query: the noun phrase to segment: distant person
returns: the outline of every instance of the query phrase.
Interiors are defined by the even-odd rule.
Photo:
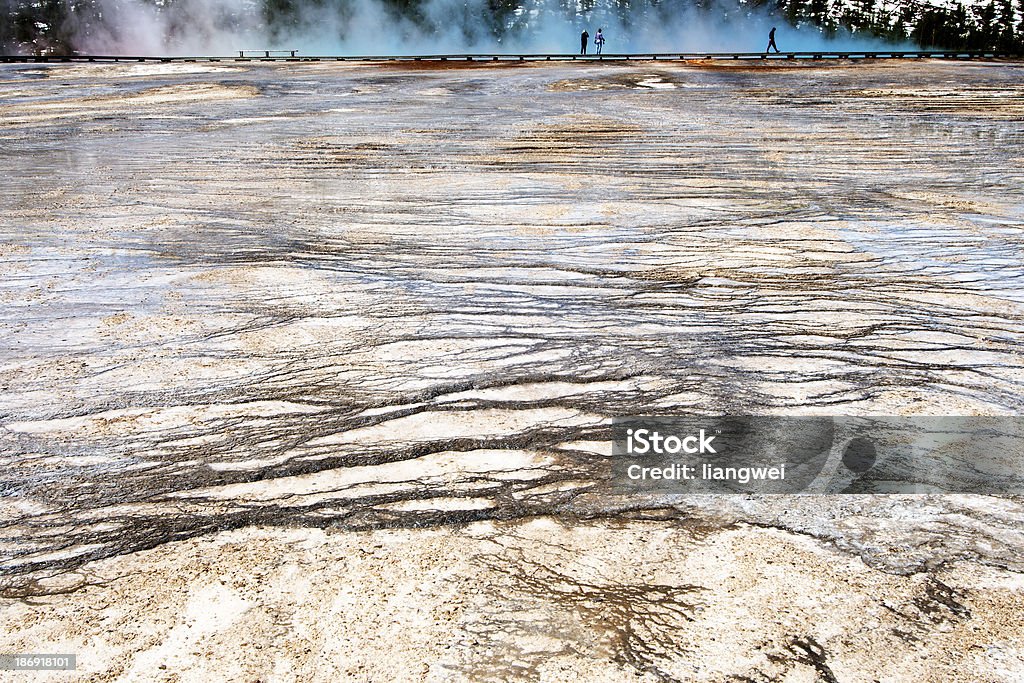
[[[775,52],[779,54],[779,50],[776,44],[775,37],[776,31],[776,27],[773,26],[769,33],[769,40],[768,45],[766,49],[765,54],[769,54],[770,50],[774,48]]]
[[[587,50],[589,39],[589,33],[585,28],[581,34],[581,50],[580,55],[587,55]]]
[[[603,28],[599,28],[595,37],[594,41],[596,48],[596,54],[600,55],[602,52],[603,45],[605,41],[605,38],[602,32]]]

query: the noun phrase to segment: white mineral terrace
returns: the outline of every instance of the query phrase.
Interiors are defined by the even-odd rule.
[[[613,416],[651,414],[910,415],[1014,415],[1024,412],[1024,67],[1011,62],[902,61],[847,64],[203,64],[3,65],[0,69],[0,653],[76,652],[79,672],[33,675],[32,680],[685,681],[1018,681],[1024,679],[1024,506],[1019,496],[611,496],[601,484]]]

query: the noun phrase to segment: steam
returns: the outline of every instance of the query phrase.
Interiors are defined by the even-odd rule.
[[[496,9],[493,0],[426,0],[403,13],[381,0],[307,0],[294,12],[283,17],[266,13],[260,0],[97,0],[89,5],[76,4],[65,26],[75,51],[96,54],[166,55],[229,55],[243,49],[294,49],[305,55],[385,55],[483,53],[578,53],[580,32],[586,28],[592,36],[602,27],[607,41],[603,52],[763,52],[770,27],[779,26],[777,41],[782,51],[868,49],[882,46],[878,39],[843,34],[828,39],[813,25],[798,30],[765,10],[723,0],[702,10],[679,0],[658,4],[640,2],[627,7],[621,0],[580,0],[568,6],[564,0],[526,0],[507,11]]]
[[[120,54],[143,55],[224,54],[241,49],[265,47],[266,26],[256,6],[247,0],[165,0],[157,4],[140,0],[99,0],[69,13],[68,25],[76,51],[93,54]]]

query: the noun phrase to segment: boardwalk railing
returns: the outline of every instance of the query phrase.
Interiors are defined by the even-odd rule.
[[[449,54],[419,55],[297,56],[297,50],[238,50],[238,56],[135,56],[113,55],[0,55],[0,63],[77,63],[100,62],[210,62],[230,61],[257,62],[287,61],[292,62],[354,61],[367,62],[446,61],[479,62],[539,61],[580,62],[738,60],[853,60],[878,59],[1022,59],[1022,55],[996,51],[889,51],[885,50],[788,52],[768,54],[757,52],[715,53],[641,53],[588,55],[566,54]]]
[[[297,50],[262,50],[239,50],[239,58],[245,58],[253,55],[247,55],[247,53],[262,53],[264,59],[270,58],[274,55],[286,55],[292,58],[296,58]]]

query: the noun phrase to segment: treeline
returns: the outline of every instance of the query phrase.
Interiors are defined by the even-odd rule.
[[[522,17],[545,1],[545,10],[571,18],[582,6],[583,14],[599,5],[604,11],[619,15],[624,26],[657,10],[674,9],[669,3],[731,18],[746,12],[767,12],[784,18],[795,27],[815,27],[826,35],[847,33],[903,43],[910,42],[924,48],[967,50],[991,50],[1019,54],[1024,53],[1024,0],[982,0],[969,5],[953,0],[941,5],[912,0],[890,3],[883,0],[602,0],[493,0],[483,0],[486,12],[474,18],[476,30],[498,37],[521,28]],[[300,30],[311,8],[335,12],[342,18],[357,0],[220,0],[216,12],[195,11],[205,0],[0,0],[0,51],[10,53],[68,54],[103,43],[103,38],[127,30],[112,18],[130,17],[141,8],[175,18],[163,25],[163,30],[181,32],[210,30],[209,23],[217,23],[216,31],[227,31],[256,22],[284,36]],[[430,30],[429,21],[422,11],[427,0],[379,0],[386,11]]]
[[[907,0],[894,5],[873,0],[846,0],[835,2],[824,0],[778,0],[776,8],[792,25],[812,24],[828,36],[843,31],[871,35],[893,42],[909,41],[922,48],[986,51],[990,50],[1019,54],[1024,53],[1024,0],[983,0],[970,5],[952,0],[941,6],[931,3]]]

